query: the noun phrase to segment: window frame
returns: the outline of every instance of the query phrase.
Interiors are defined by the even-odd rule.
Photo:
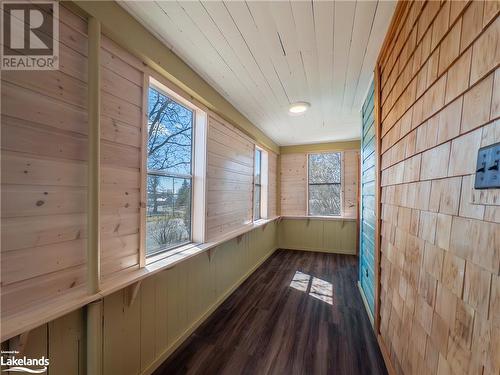
[[[344,215],[344,204],[343,200],[344,190],[344,180],[343,176],[344,168],[344,151],[319,151],[317,152],[307,152],[306,155],[306,195],[306,216],[311,217],[319,217],[338,218],[342,218]],[[338,215],[315,215],[310,213],[310,203],[309,205],[310,187],[312,185],[336,185],[339,184],[339,189],[340,211]],[[310,183],[309,166],[309,160],[311,155],[326,154],[333,154],[335,153],[340,155],[340,183]]]
[[[253,214],[253,221],[257,221],[262,219],[262,161],[262,151],[259,147],[255,147],[254,152],[254,162],[253,185],[253,210],[252,208]],[[256,211],[255,209],[256,205],[255,203],[257,186],[259,189],[259,195],[258,216],[256,215]],[[256,182],[257,176],[257,171],[256,166],[257,154],[259,158],[259,183]]]
[[[252,197],[252,222],[257,222],[268,219],[268,175],[269,171],[268,162],[268,152],[261,147],[255,144],[253,155],[254,164],[254,168],[252,184],[253,188],[252,189],[253,192]],[[256,185],[260,185],[260,196],[259,215],[257,218],[255,215],[255,190]],[[256,184],[255,181],[256,174],[255,167],[256,153],[260,151],[260,184]]]
[[[207,129],[208,119],[207,112],[166,85],[150,75],[144,81],[144,104],[145,120],[143,140],[143,158],[142,167],[144,171],[141,175],[143,185],[141,194],[144,201],[143,214],[141,211],[141,232],[141,249],[141,263],[142,267],[157,261],[171,256],[194,244],[205,243],[205,208],[206,162]],[[149,92],[150,88],[154,89],[192,112],[191,170],[189,174],[149,170],[147,153],[148,143],[149,99]],[[190,179],[191,183],[190,224],[190,238],[184,242],[163,248],[147,255],[147,207],[148,201],[147,180],[150,175],[156,175],[168,177]]]

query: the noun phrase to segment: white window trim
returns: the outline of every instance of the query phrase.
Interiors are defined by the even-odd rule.
[[[146,255],[146,242],[140,245],[145,247],[143,254],[145,260],[143,264],[147,265],[170,256],[191,244],[201,244],[205,242],[206,183],[208,116],[206,112],[171,89],[153,77],[149,77],[147,91],[151,87],[170,97],[184,106],[193,111],[194,117],[193,121],[192,168],[191,179],[192,183],[191,210],[191,240],[186,243],[182,243],[177,246],[165,249],[149,256]],[[147,156],[145,160],[146,180],[147,178]],[[147,148],[147,137],[146,144],[142,146]],[[147,237],[146,231],[143,238]],[[146,130],[147,128],[147,118],[146,120]],[[148,231],[145,227],[143,230]]]
[[[252,222],[258,222],[262,220],[267,220],[269,216],[268,204],[269,166],[269,156],[267,151],[261,147],[255,144],[253,157],[254,159],[254,177],[255,175],[255,154],[257,150],[261,152],[261,180],[260,187],[261,185],[260,210],[260,218],[256,220],[254,218],[255,216],[253,210],[254,210],[255,188],[255,183],[253,178],[252,182],[253,186],[252,209]]]
[[[306,173],[306,217],[314,217],[323,218],[327,217],[338,218],[344,218],[344,151],[335,151],[327,151],[307,152],[306,155],[306,167],[305,165]],[[309,208],[309,156],[319,154],[328,154],[331,153],[339,153],[341,157],[341,170],[340,193],[340,215],[331,215],[327,216],[317,215],[311,215]]]

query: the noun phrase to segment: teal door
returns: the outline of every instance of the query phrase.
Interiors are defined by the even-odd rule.
[[[359,280],[373,317],[374,313],[374,287],[375,283],[374,270],[375,260],[374,256],[375,232],[375,138],[374,115],[374,84],[373,80],[362,108],[361,161],[361,180],[360,239]]]

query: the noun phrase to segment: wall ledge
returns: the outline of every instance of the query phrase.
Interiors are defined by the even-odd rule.
[[[294,220],[313,220],[332,221],[354,221],[358,220],[354,217],[336,216],[317,216],[297,215],[286,215],[281,217],[282,220],[289,220],[287,219]]]
[[[11,315],[2,313],[1,342],[67,314],[92,302],[103,298],[113,293],[155,274],[174,267],[178,264],[202,253],[207,252],[226,242],[230,241],[259,228],[263,229],[272,222],[278,223],[282,220],[308,220],[331,221],[356,221],[357,218],[320,216],[278,216],[258,221],[247,225],[241,229],[229,233],[214,240],[201,244],[190,244],[182,247],[177,251],[147,265],[143,268],[135,267],[116,276],[102,281],[99,293],[89,294],[85,285],[76,288],[61,296],[42,301],[34,306],[30,306],[21,312]],[[298,248],[290,248],[290,250],[321,251],[316,249]],[[336,251],[340,254],[356,254],[351,251]]]
[[[207,252],[224,243],[237,238],[259,228],[265,228],[266,225],[279,219],[279,216],[249,224],[239,230],[231,232],[212,241],[201,244],[193,244],[181,247],[181,250],[147,265],[143,268],[135,267],[116,276],[102,281],[100,291],[89,295],[85,285],[80,286],[61,296],[41,301],[33,306],[29,306],[21,312],[13,314],[2,314],[1,321],[1,342],[53,320],[122,289],[162,271],[172,268],[178,264],[202,253]]]

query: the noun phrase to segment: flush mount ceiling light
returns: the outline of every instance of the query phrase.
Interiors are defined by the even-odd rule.
[[[310,106],[310,103],[304,102],[297,102],[292,104],[291,104],[289,108],[289,113],[293,115],[298,115],[302,114],[306,112]]]

